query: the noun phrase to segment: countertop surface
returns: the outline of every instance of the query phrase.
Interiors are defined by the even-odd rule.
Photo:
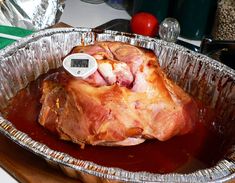
[[[129,19],[131,18],[129,14],[126,11],[122,10],[118,10],[113,8],[109,6],[105,3],[97,4],[92,4],[83,2],[79,0],[67,0],[66,3],[65,9],[61,17],[60,21],[68,24],[75,27],[89,27],[93,28],[105,23],[111,20],[116,19]],[[17,183],[18,181],[14,178],[10,174],[0,167],[0,172],[1,182],[6,183]],[[195,45],[198,46],[200,45],[200,41],[185,40],[185,39],[180,38],[180,39]]]

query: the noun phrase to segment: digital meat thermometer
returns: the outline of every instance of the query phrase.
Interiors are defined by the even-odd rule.
[[[97,69],[98,65],[95,58],[90,55],[83,53],[74,53],[76,54],[71,54],[64,58],[63,62],[63,66],[69,73],[75,77],[78,77],[84,79],[88,77],[94,73]]]

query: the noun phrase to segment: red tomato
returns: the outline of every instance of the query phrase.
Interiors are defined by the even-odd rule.
[[[140,12],[140,13],[135,14],[132,18],[130,22],[130,26],[133,33],[140,34],[142,35],[154,37],[157,34],[159,25],[157,18],[153,15],[149,13],[144,12]]]

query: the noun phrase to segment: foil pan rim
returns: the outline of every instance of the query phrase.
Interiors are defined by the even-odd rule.
[[[213,181],[223,182],[235,178],[235,164],[234,160],[228,158],[220,161],[213,167],[197,171],[187,174],[172,173],[166,174],[159,174],[144,172],[132,172],[128,171],[118,168],[111,167],[106,167],[98,165],[92,162],[81,160],[76,159],[64,153],[55,151],[51,149],[45,145],[33,140],[26,134],[22,132],[17,130],[12,123],[0,116],[0,132],[12,140],[16,143],[34,153],[42,157],[47,160],[51,160],[57,163],[71,168],[80,171],[93,175],[104,178],[123,181],[146,182],[164,182],[167,180],[171,181],[186,182],[196,182],[195,177],[200,177],[199,181],[206,181],[208,182]],[[123,33],[115,31],[104,31],[96,30],[88,28],[57,28],[55,29],[45,30],[33,34],[16,42],[11,45],[0,51],[0,61],[5,57],[9,56],[17,50],[21,48],[29,43],[37,40],[43,37],[48,36],[59,33],[76,32],[96,32],[104,34],[110,34],[124,36],[131,36],[136,39],[140,39],[145,40],[151,42],[157,42],[166,46],[172,47],[172,43],[168,43],[161,40],[158,40],[151,38],[133,34]],[[207,63],[211,62],[212,66],[216,68],[222,65],[222,69],[234,79],[235,79],[235,75],[234,70],[218,62],[213,60],[208,57],[198,53],[188,50],[188,49],[178,45],[174,45],[174,47],[188,54],[193,54],[197,57],[203,58]],[[230,169],[224,172],[218,172],[223,169],[224,163],[228,165]],[[133,173],[136,177],[133,181]],[[217,178],[212,180],[212,177],[216,177]]]
[[[189,49],[177,44],[158,39],[140,35],[139,34],[135,34],[129,33],[110,30],[101,30],[93,28],[81,27],[76,27],[74,28],[55,28],[47,29],[39,31],[27,36],[0,50],[0,62],[3,57],[11,56],[9,55],[13,53],[13,52],[22,47],[30,42],[35,41],[41,38],[46,36],[50,36],[57,33],[81,32],[90,32],[106,34],[110,34],[124,36],[129,36],[136,39],[139,39],[151,42],[155,42],[161,45],[163,45],[167,47],[171,47],[174,46],[174,48],[187,54],[192,54],[196,57],[201,58],[207,61],[207,63],[211,65],[215,68],[221,67],[219,68],[221,69],[222,68],[225,72],[234,78],[235,78],[235,70],[220,62],[207,56],[200,53],[198,53]]]

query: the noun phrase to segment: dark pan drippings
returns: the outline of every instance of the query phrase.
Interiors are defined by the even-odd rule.
[[[6,118],[14,124],[17,129],[29,135],[33,139],[45,144],[52,149],[66,153],[78,159],[91,161],[100,165],[111,167],[116,167],[131,171],[146,171],[154,173],[182,172],[181,173],[191,172],[195,170],[212,166],[221,158],[222,146],[224,140],[214,129],[212,125],[218,122],[214,112],[205,107],[200,103],[197,104],[200,105],[201,111],[204,111],[200,121],[198,121],[194,130],[194,131],[186,135],[175,137],[167,141],[163,142],[156,140],[150,140],[136,146],[126,147],[114,147],[94,146],[86,145],[84,149],[81,149],[79,145],[64,141],[61,140],[44,128],[37,122],[39,113],[41,108],[40,99],[41,95],[40,86],[41,81],[49,74],[46,74],[30,84],[28,87],[20,91],[12,100],[10,106],[5,110]]]

